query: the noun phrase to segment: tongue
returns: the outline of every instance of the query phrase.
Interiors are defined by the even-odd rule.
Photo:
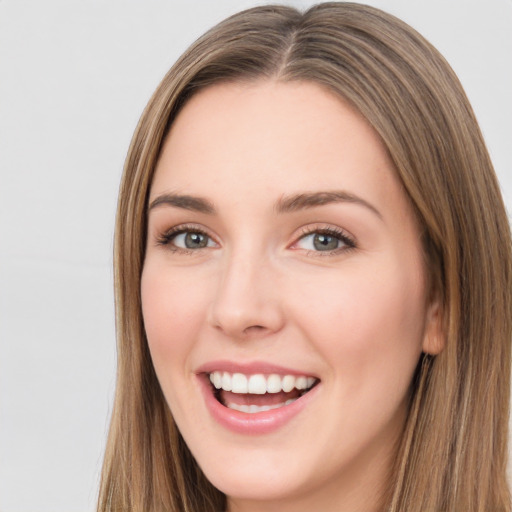
[[[221,390],[219,396],[221,402],[225,404],[228,403],[232,403],[238,405],[255,405],[260,406],[281,404],[290,399],[297,399],[302,394],[297,389],[293,389],[292,391],[286,392],[259,394],[242,394]]]

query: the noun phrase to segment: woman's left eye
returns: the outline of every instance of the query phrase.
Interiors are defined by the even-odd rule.
[[[350,249],[355,247],[355,243],[346,235],[340,232],[326,231],[320,230],[305,234],[294,244],[294,248],[315,252],[324,252],[328,253],[340,250]]]

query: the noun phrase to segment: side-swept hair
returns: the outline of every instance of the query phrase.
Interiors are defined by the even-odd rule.
[[[199,90],[222,81],[308,81],[322,85],[356,108],[377,131],[388,151],[420,224],[432,293],[441,298],[446,346],[439,356],[422,356],[412,388],[410,409],[388,488],[386,510],[393,512],[503,512],[511,510],[506,474],[512,320],[512,265],[510,229],[497,180],[475,117],[458,79],[441,55],[421,36],[404,22],[375,8],[352,3],[324,3],[303,12],[284,6],[258,7],[236,14],[213,28],[191,46],[163,79],[142,115],[129,149],[120,190],[115,239],[115,280],[118,351],[117,389],[103,470],[98,510],[142,512],[219,512],[225,509],[225,497],[207,481],[179,434],[159,386],[149,354],[141,311],[140,282],[145,250],[148,194],[160,149],[167,130],[186,101]]]

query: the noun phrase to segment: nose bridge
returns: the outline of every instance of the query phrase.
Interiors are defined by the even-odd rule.
[[[249,243],[232,248],[225,257],[219,275],[211,307],[211,322],[214,327],[233,337],[245,337],[250,334],[260,333],[265,334],[279,330],[282,323],[282,316],[275,286],[274,273],[270,259],[262,250],[257,250],[254,245]]]

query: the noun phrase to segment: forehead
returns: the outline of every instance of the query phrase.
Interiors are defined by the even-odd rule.
[[[262,81],[254,83],[227,83],[211,86],[201,91],[190,99],[176,118],[163,145],[152,186],[151,196],[171,190],[209,196],[226,196],[242,198],[262,193],[267,197],[304,190],[337,188],[347,189],[352,193],[369,195],[376,202],[400,188],[390,159],[379,137],[366,120],[340,98],[318,85],[306,82],[283,83],[272,81]]]

